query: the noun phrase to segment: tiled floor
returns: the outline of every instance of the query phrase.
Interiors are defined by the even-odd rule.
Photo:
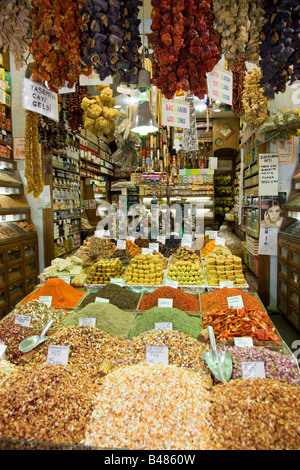
[[[269,312],[270,318],[277,330],[291,351],[294,353],[298,350],[300,350],[300,332],[295,328],[293,324],[288,321],[285,316],[280,313],[273,313]],[[298,353],[299,361],[300,359],[300,353]]]

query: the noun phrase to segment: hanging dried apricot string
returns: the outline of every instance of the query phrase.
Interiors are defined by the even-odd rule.
[[[42,176],[40,158],[39,152],[38,129],[38,114],[32,111],[26,110],[25,115],[25,177],[27,181],[26,192],[29,196],[32,192],[35,199],[38,199],[40,195],[43,190],[44,184]]]

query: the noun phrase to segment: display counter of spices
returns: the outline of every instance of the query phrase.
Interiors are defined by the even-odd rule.
[[[210,292],[202,293],[200,295],[200,299],[201,313],[204,314],[209,313],[215,309],[224,309],[228,308],[228,298],[231,297],[241,296],[243,303],[244,307],[251,309],[256,309],[263,312],[267,312],[261,301],[256,293],[249,293],[244,291],[238,288],[233,288],[223,287],[214,291],[209,288]]]
[[[172,303],[172,307],[180,310],[194,316],[200,316],[200,301],[199,294],[190,293],[184,292],[178,289],[168,286],[161,286],[156,289],[150,293],[142,292],[142,293],[137,309],[137,314],[143,314],[147,310],[159,306],[159,300],[161,299],[166,302],[171,299]]]

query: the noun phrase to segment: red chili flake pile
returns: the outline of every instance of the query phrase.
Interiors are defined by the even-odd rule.
[[[147,310],[158,306],[158,299],[168,298],[169,299],[173,299],[173,308],[179,309],[183,311],[193,311],[195,312],[200,310],[199,297],[195,295],[184,292],[174,288],[168,286],[164,286],[157,289],[151,293],[143,296],[140,303],[139,310]]]
[[[245,308],[252,310],[257,310],[263,312],[265,311],[259,299],[239,289],[235,288],[231,288],[223,287],[223,288],[216,290],[213,292],[201,294],[201,305],[202,313],[209,313],[213,310],[218,309],[223,310],[228,308],[228,297],[238,296],[241,295],[243,302]]]

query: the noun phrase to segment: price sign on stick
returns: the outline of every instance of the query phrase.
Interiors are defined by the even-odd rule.
[[[147,346],[146,349],[146,364],[152,365],[155,364],[161,364],[168,365],[168,347],[166,346]]]
[[[254,378],[266,378],[265,373],[265,367],[264,362],[260,361],[252,362],[243,362],[241,363],[242,369],[242,377],[243,379]]]
[[[237,295],[239,296],[235,296],[229,297],[227,299],[228,307],[231,308],[236,309],[240,309],[244,307],[243,300],[241,295]]]
[[[31,315],[22,315],[16,314],[14,323],[17,324],[18,324],[24,327],[30,327],[31,319]]]
[[[45,361],[49,364],[63,365],[67,365],[68,363],[69,351],[69,346],[51,345],[48,346],[47,361]]]
[[[83,317],[79,318],[79,326],[88,325],[94,327],[96,326],[96,318],[86,317]]]
[[[253,347],[253,339],[250,337],[235,337],[234,340],[234,345],[238,347]]]
[[[161,298],[159,299],[158,300],[158,307],[163,308],[172,308],[173,306],[173,299]]]
[[[162,322],[160,323],[155,323],[155,329],[162,330],[171,330],[173,329],[172,322]]]

